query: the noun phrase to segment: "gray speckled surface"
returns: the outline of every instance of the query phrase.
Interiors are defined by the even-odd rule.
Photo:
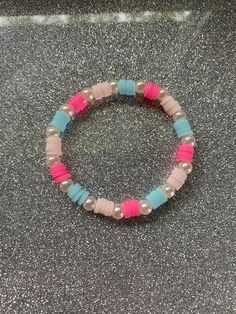
[[[236,313],[236,296],[235,273],[236,269],[235,198],[235,89],[236,17],[235,2],[208,2],[198,7],[191,2],[180,1],[176,7],[166,1],[158,5],[152,2],[145,4],[124,2],[120,4],[88,1],[82,6],[73,2],[48,4],[39,8],[32,2],[11,2],[0,3],[0,47],[1,171],[0,226],[1,235],[1,313],[187,313]],[[184,187],[173,200],[146,219],[123,223],[116,222],[86,212],[72,205],[51,180],[44,164],[45,127],[58,107],[80,88],[102,80],[121,78],[145,78],[169,87],[189,114],[198,140],[195,170]],[[119,199],[130,196],[142,197],[147,190],[160,183],[169,170],[176,141],[167,118],[159,112],[128,103],[114,102],[98,108],[82,121],[75,122],[65,140],[65,160],[82,184],[98,195]],[[11,16],[57,14],[57,18],[18,18]],[[66,18],[61,19],[59,14],[69,14]],[[150,15],[137,14],[148,10]],[[126,13],[120,15],[116,13],[118,9]]]

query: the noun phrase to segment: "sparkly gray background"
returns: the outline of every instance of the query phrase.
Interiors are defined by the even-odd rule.
[[[42,1],[39,9],[34,1],[0,2],[0,36],[1,182],[0,216],[1,226],[1,313],[216,313],[236,313],[236,296],[235,273],[236,269],[235,214],[235,90],[236,17],[235,2],[210,1],[198,6],[193,2],[179,1],[176,7],[166,0],[157,5],[152,1],[124,1],[120,4],[106,1],[56,2]],[[190,175],[187,183],[174,199],[147,218],[126,222],[117,222],[89,213],[73,205],[52,181],[44,164],[45,128],[58,107],[80,88],[111,78],[147,78],[169,88],[189,114],[198,140],[194,172]],[[100,106],[82,121],[75,121],[64,143],[65,160],[77,179],[97,196],[110,197],[120,201],[124,197],[143,197],[147,191],[162,182],[171,167],[173,151],[177,143],[167,118],[161,113],[126,100]],[[27,15],[23,19],[15,15]],[[56,16],[45,18],[44,14]],[[68,14],[64,19],[60,14]]]

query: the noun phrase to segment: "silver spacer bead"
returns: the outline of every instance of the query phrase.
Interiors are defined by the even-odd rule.
[[[181,138],[181,143],[184,144],[191,144],[192,146],[196,146],[196,140],[194,136],[186,136]]]
[[[53,155],[48,155],[46,158],[46,165],[50,167],[53,165],[58,163],[61,162],[61,158],[59,156]]]
[[[88,102],[89,102],[93,101],[94,97],[92,93],[92,92],[91,88],[88,87],[84,89],[83,88],[82,92],[85,96]]]
[[[70,187],[74,185],[73,181],[71,179],[67,179],[69,180],[62,181],[59,186],[60,190],[63,192],[67,193],[69,191]]]
[[[59,130],[53,126],[49,125],[46,130],[46,135],[47,137],[54,136],[60,137],[60,130]]]
[[[167,184],[164,184],[163,188],[165,192],[168,199],[172,198],[175,194],[175,188],[171,185],[169,183],[165,183]]]
[[[75,113],[74,111],[69,105],[65,104],[61,106],[59,110],[64,112],[70,116],[71,118],[74,117]]]
[[[110,86],[111,84],[112,92],[113,97],[114,96],[118,94],[119,90],[118,85],[118,81],[116,80],[113,80],[109,81]]]
[[[138,80],[136,83],[136,92],[138,95],[142,95],[144,94],[145,86],[147,83],[145,80]]]
[[[179,168],[183,169],[186,174],[190,174],[192,172],[193,168],[192,163],[184,162],[180,162],[178,165]]]
[[[141,214],[144,215],[149,215],[152,211],[152,207],[151,203],[147,200],[142,200],[140,201],[141,207]]]
[[[178,120],[178,119],[185,118],[187,117],[186,113],[183,111],[179,111],[175,113],[172,117],[172,118],[174,122]]]
[[[93,211],[95,209],[96,201],[95,197],[91,195],[89,195],[85,202],[83,204],[83,208],[88,211]]]
[[[167,96],[169,95],[169,92],[167,88],[161,88],[160,93],[158,97],[158,100],[161,101]]]
[[[115,204],[113,209],[112,216],[113,218],[118,220],[123,218],[124,217],[121,206],[120,204]]]

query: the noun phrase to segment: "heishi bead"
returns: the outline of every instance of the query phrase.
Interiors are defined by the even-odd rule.
[[[176,160],[179,162],[187,162],[192,163],[193,161],[194,151],[194,147],[190,144],[180,144],[178,148]]]
[[[90,194],[86,200],[85,200],[83,204],[83,208],[88,211],[93,211],[95,209],[96,201],[95,197],[91,195]]]
[[[119,220],[123,218],[124,216],[123,212],[122,211],[121,205],[119,204],[115,204],[112,212],[112,217],[115,219]]]
[[[61,146],[62,146],[61,142],[61,138],[56,136],[51,136],[46,138],[46,152],[47,156],[49,155],[62,156],[62,151]]]
[[[133,217],[140,216],[141,214],[141,205],[139,201],[135,199],[130,199],[132,200],[128,200],[122,203],[122,210],[125,218],[127,219]]]
[[[193,135],[193,132],[191,128],[190,124],[188,120],[184,118],[182,118],[178,120],[173,124],[173,128],[174,128],[178,138],[184,137],[185,136],[189,136]]]
[[[60,135],[60,130],[59,130],[53,126],[49,125],[46,130],[46,136],[48,137],[52,136],[56,136],[59,137]]]
[[[160,86],[157,85],[151,82],[148,82],[145,86],[144,93],[144,97],[150,99],[150,100],[154,100],[158,99],[158,98],[160,94],[160,90],[161,90]]]
[[[102,82],[104,83],[99,83],[95,85],[93,85],[91,89],[93,97],[96,99],[94,100],[101,100],[103,98],[108,97],[112,95],[112,89],[111,85],[107,82]]]
[[[98,198],[95,206],[94,213],[99,213],[104,215],[105,216],[112,216],[112,214],[114,206],[114,202],[108,200],[104,198]]]
[[[79,114],[83,113],[87,110],[88,106],[88,102],[84,94],[80,92],[78,92],[69,100],[69,104],[72,109],[73,109],[75,113],[79,115]]]
[[[185,181],[187,177],[186,173],[181,169],[177,167],[175,167],[172,172],[168,179],[167,178],[167,183],[173,186],[177,191],[181,188]]]
[[[71,200],[72,202],[77,203],[80,205],[81,205],[85,202],[89,195],[89,192],[82,188],[80,184],[78,183],[77,183],[70,187],[70,189],[68,191],[68,196]]]
[[[69,123],[70,119],[69,115],[64,112],[60,111],[57,111],[50,124],[51,125],[52,125],[58,129],[62,132],[64,132],[66,128],[68,123]]]
[[[61,162],[56,164],[55,164],[50,167],[50,172],[52,177],[55,181],[55,182],[59,184],[61,182],[71,178],[72,177],[71,173],[67,170],[65,165]]]
[[[136,94],[136,85],[135,81],[131,80],[128,80],[120,79],[118,83],[119,91],[120,95],[133,96],[137,95]]]
[[[138,80],[136,83],[136,93],[139,95],[143,95],[144,93],[145,87],[147,83],[147,82],[143,80]]]
[[[163,108],[166,113],[170,116],[174,115],[177,112],[181,110],[181,108],[178,102],[178,101],[175,100],[174,97],[170,96],[166,96],[161,100],[160,104]]]
[[[153,209],[155,209],[159,207],[159,206],[163,204],[167,201],[167,198],[166,194],[162,188],[159,187],[157,188],[146,195],[145,199],[149,201],[150,202]]]

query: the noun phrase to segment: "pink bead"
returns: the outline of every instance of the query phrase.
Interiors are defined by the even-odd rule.
[[[173,186],[176,190],[179,190],[181,188],[185,181],[187,177],[186,173],[181,169],[177,167],[176,166],[167,180],[167,184],[168,183]]]
[[[96,203],[94,211],[95,213],[99,213],[104,215],[105,216],[111,216],[114,206],[114,202],[108,200],[104,198],[98,198],[96,202]]]
[[[187,162],[192,163],[193,161],[194,151],[194,147],[190,144],[180,144],[178,150],[176,160],[179,162]]]
[[[178,101],[177,101],[171,96],[168,96],[164,97],[160,103],[160,104],[168,115],[171,116],[175,114],[177,112],[181,110],[181,106],[179,105]]]
[[[122,205],[122,210],[125,218],[127,219],[133,217],[142,215],[141,214],[141,206],[140,202],[135,199],[125,201]]]
[[[70,106],[77,114],[84,113],[88,107],[88,103],[84,94],[80,92],[79,92],[73,96],[69,101],[69,104]]]
[[[50,155],[62,156],[61,143],[61,138],[56,136],[51,136],[46,139],[46,150],[47,156]]]
[[[111,85],[107,82],[102,82],[104,83],[99,83],[91,87],[92,93],[93,95],[96,100],[101,100],[103,98],[110,96],[112,93],[112,89]]]
[[[50,171],[52,177],[55,181],[57,183],[61,183],[61,182],[71,178],[72,177],[71,173],[67,171],[66,166],[61,162],[62,163],[55,164],[51,166]]]
[[[160,87],[160,86],[153,84],[155,83],[149,82],[145,85],[144,92],[144,97],[149,99],[151,100],[155,100],[159,97],[161,88]]]

